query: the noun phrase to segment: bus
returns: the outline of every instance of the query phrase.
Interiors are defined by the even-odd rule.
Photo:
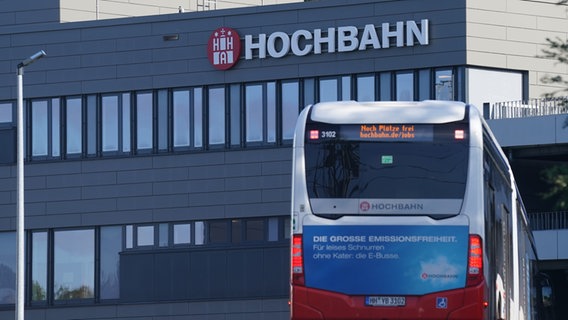
[[[299,116],[295,132],[293,151],[291,237],[291,275],[290,312],[293,319],[537,319],[539,309],[536,250],[524,208],[508,161],[477,108],[460,102],[436,101],[406,102],[365,102],[343,101],[318,103],[305,108]]]

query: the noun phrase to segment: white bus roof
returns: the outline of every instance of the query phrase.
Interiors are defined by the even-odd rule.
[[[348,101],[326,102],[318,103],[312,106],[311,116],[311,120],[320,122],[331,123],[352,123],[356,124],[371,123],[444,123],[462,120],[465,118],[466,106],[463,102],[429,100],[431,101],[409,102],[396,101],[392,102],[364,102]]]

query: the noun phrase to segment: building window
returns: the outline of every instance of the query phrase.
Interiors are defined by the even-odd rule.
[[[220,220],[218,221],[210,221],[207,223],[208,229],[208,239],[209,239],[208,243],[215,244],[222,243],[226,243],[228,240],[228,225],[226,220]]]
[[[119,114],[119,95],[114,95],[110,96],[102,96],[102,152],[119,152],[119,123],[120,119]]]
[[[241,103],[241,84],[232,84],[230,87],[230,136],[230,140],[231,146],[237,146],[237,147],[241,145]]]
[[[94,230],[76,230],[54,231],[54,249],[53,253],[54,267],[54,301],[62,300],[89,299],[94,298],[94,277],[95,259]]]
[[[185,224],[174,224],[173,227],[173,244],[175,245],[186,244],[191,244],[191,224],[187,223],[183,223]]]
[[[231,242],[234,243],[240,243],[242,239],[243,225],[243,223],[241,219],[232,219],[231,222]]]
[[[169,246],[170,241],[169,240],[169,224],[165,223],[160,223],[158,227],[158,246],[161,247],[165,247]]]
[[[341,98],[343,101],[347,101],[352,99],[351,94],[351,76],[343,76],[341,79]]]
[[[293,139],[295,127],[300,108],[300,98],[299,81],[288,81],[281,84],[281,101],[282,124],[281,122],[282,130],[282,140],[291,140]]]
[[[245,220],[245,240],[248,241],[264,241],[265,239],[265,220],[263,219],[247,219],[249,220]]]
[[[196,221],[194,225],[195,240],[195,244],[198,245],[204,245],[206,237],[205,236],[205,230],[206,230],[204,221]]]
[[[375,90],[375,77],[372,73],[371,75],[361,75],[357,76],[357,101],[376,101]]]
[[[31,109],[32,129],[31,135],[32,137],[32,156],[35,157],[42,156],[44,157],[48,155],[48,137],[49,139],[48,130],[49,127],[48,122],[48,103],[45,99],[40,101],[32,101]]]
[[[16,250],[17,246],[16,241],[16,232],[0,232],[0,243],[2,244],[0,247],[0,305],[5,304],[13,304],[16,300],[16,281],[17,261]]]
[[[208,122],[209,146],[215,146],[224,145],[225,141],[225,131],[226,127],[225,120],[225,87],[214,87],[208,89]]]
[[[418,73],[418,99],[421,100],[425,100],[432,99],[431,90],[432,83],[431,78],[431,69],[421,69]]]
[[[396,101],[414,101],[414,76],[413,72],[401,72],[396,74],[396,81],[395,85],[396,91]]]
[[[66,155],[80,155],[82,152],[82,105],[81,98],[67,98],[66,103]]]
[[[337,78],[324,78],[319,80],[319,92],[320,102],[335,101],[340,100],[338,96],[338,82]]]
[[[147,246],[154,246],[155,244],[155,236],[154,232],[155,228],[153,225],[146,225],[142,226],[137,226],[136,231],[136,242],[138,247]]]
[[[435,95],[436,93],[435,100],[454,100],[454,80],[453,73],[451,69],[442,69],[435,71]]]
[[[100,272],[99,279],[100,285],[100,299],[118,299],[120,296],[120,285],[119,281],[120,277],[120,253],[122,250],[122,226],[109,226],[100,228]]]
[[[190,135],[191,129],[190,104],[190,94],[189,90],[179,90],[173,92],[173,144],[174,148],[185,147],[189,147],[191,139]]]
[[[153,96],[151,92],[144,93],[138,93],[136,96],[136,146],[138,151],[152,150],[154,144],[153,143]]]
[[[245,87],[245,113],[246,143],[255,142],[263,142],[264,109],[263,106],[263,84],[252,84]]]
[[[380,81],[380,89],[379,87],[380,99],[382,101],[391,101],[392,99],[392,87],[391,82],[392,74],[389,72],[382,72],[384,73],[380,73],[379,77]]]
[[[48,248],[47,231],[32,232],[32,249],[31,280],[32,284],[31,295],[31,300],[35,302],[47,301],[47,281],[48,259]]]
[[[0,103],[0,125],[8,123],[11,124],[13,121],[13,114],[12,116],[13,108],[12,103]]]
[[[130,94],[126,93],[122,94],[115,94],[102,96],[101,111],[102,119],[101,123],[102,139],[102,150],[103,154],[116,154],[120,152],[126,153],[130,151]]]

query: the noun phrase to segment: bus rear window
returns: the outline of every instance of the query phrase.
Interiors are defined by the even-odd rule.
[[[307,190],[310,198],[406,199],[456,199],[463,198],[465,191],[469,149],[467,123],[463,122],[444,124],[413,124],[395,125],[389,124],[339,125],[311,122],[307,124],[305,142],[305,157]]]

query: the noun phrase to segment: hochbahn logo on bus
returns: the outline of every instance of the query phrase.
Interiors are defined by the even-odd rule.
[[[386,49],[392,47],[401,47],[424,46],[429,45],[429,19],[422,19],[418,22],[410,20],[406,21],[397,21],[393,23],[384,22],[377,25],[370,23],[361,27],[351,26],[345,26],[321,28],[310,30],[301,29],[291,32],[275,31],[270,34],[262,33],[255,35],[244,35],[244,60],[272,58],[280,58],[290,55],[299,57],[313,54],[351,52],[356,51],[364,51],[370,49]],[[208,44],[208,57],[211,64],[217,69],[226,70],[234,66],[240,57],[240,51],[241,47],[240,38],[236,31],[227,27],[220,27],[211,34]]]
[[[424,211],[424,204],[416,202],[371,202],[363,200],[359,205],[360,212],[381,212],[402,211],[400,212],[411,211],[413,212],[418,211]]]

